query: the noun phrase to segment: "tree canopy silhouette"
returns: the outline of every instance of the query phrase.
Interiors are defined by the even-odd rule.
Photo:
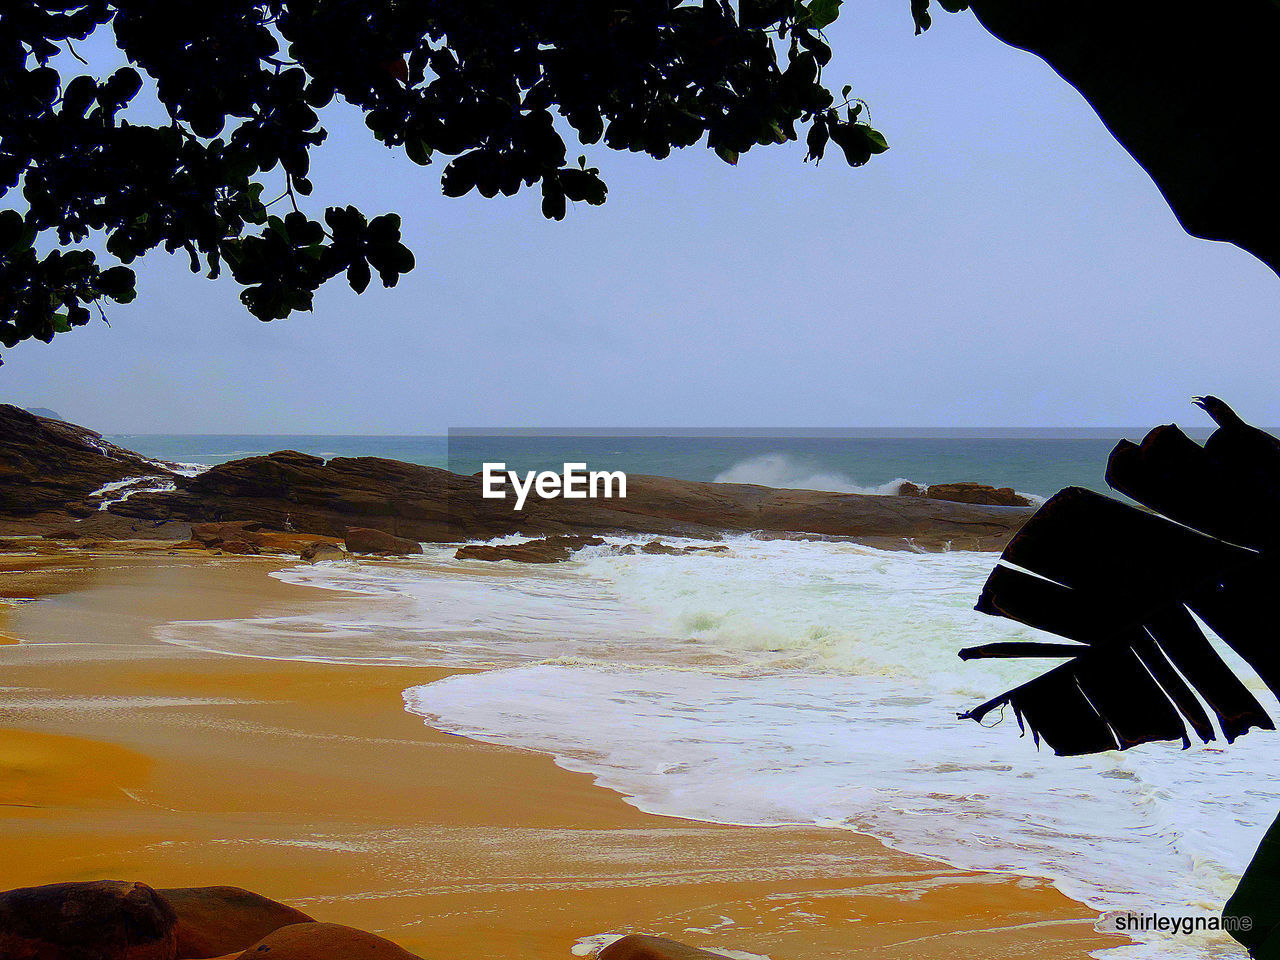
[[[1280,91],[1280,78],[1272,66],[1280,36],[1280,5],[1268,0],[1239,0],[1211,9],[1190,6],[1158,11],[1149,5],[1101,0],[972,0],[970,6],[981,24],[1004,42],[1038,55],[1083,95],[1118,141],[1150,175],[1186,231],[1197,237],[1234,243],[1280,273],[1280,187],[1269,152],[1258,147],[1257,117],[1268,114]]]
[[[750,147],[804,137],[814,160],[833,142],[855,166],[888,147],[846,86],[837,101],[821,75],[832,54],[823,34],[843,0],[552,0],[535,4],[498,0],[233,0],[203,4],[188,0],[12,0],[0,6],[0,207],[0,274],[0,344],[8,346],[88,322],[91,304],[133,299],[136,279],[126,264],[153,248],[186,252],[193,270],[216,274],[227,265],[250,312],[266,321],[309,308],[316,288],[341,273],[360,292],[376,274],[389,286],[414,265],[394,213],[370,218],[352,207],[332,206],[315,219],[291,207],[311,190],[309,153],[326,138],[319,112],[337,96],[361,110],[374,137],[420,164],[441,162],[445,193],[509,193],[538,185],[547,217],[561,218],[569,202],[603,203],[606,188],[596,168],[568,162],[570,142],[665,155],[702,141],[729,163]],[[1213,16],[1152,15],[1145,6],[1096,0],[938,0],[945,11],[971,9],[996,38],[1039,55],[1079,91],[1154,180],[1188,233],[1235,243],[1280,271],[1280,191],[1254,123],[1280,91],[1270,66],[1280,30],[1280,7],[1268,0],[1247,0]],[[107,77],[81,76],[74,44],[97,30],[109,31],[131,65]],[[909,0],[918,33],[930,26],[930,0]],[[142,123],[134,108],[154,95],[162,120]],[[284,217],[270,208],[287,200]],[[97,260],[103,241],[110,263]]]
[[[604,203],[607,185],[585,156],[571,162],[567,141],[667,157],[673,149],[703,142],[730,165],[752,147],[806,138],[809,157],[817,161],[832,142],[855,167],[888,148],[846,86],[837,99],[822,75],[832,55],[822,30],[835,20],[842,0],[647,0],[515,2],[511,0],[219,0],[12,0],[0,7],[0,197],[13,207],[0,213],[0,342],[7,346],[82,326],[102,299],[126,302],[135,297],[135,275],[127,265],[153,248],[186,252],[192,270],[216,277],[225,267],[244,289],[240,299],[264,322],[310,308],[317,287],[340,274],[361,293],[375,274],[389,287],[415,265],[394,212],[370,218],[352,206],[329,206],[317,219],[303,212],[296,199],[311,194],[310,153],[327,138],[319,112],[338,97],[360,110],[373,137],[421,166],[440,163],[443,193],[454,198],[475,190],[487,198],[539,186],[544,216],[561,220],[569,202]],[[108,30],[130,64],[101,79],[81,72],[76,42]],[[160,105],[157,122],[143,122],[135,108],[152,94]],[[927,0],[912,0],[917,22],[927,22]],[[112,263],[100,263],[94,243],[103,243]]]

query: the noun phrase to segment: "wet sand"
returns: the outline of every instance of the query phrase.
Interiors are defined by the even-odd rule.
[[[70,552],[37,558],[0,553],[0,638],[0,668],[0,889],[66,880],[116,877],[163,886],[235,884],[290,903],[318,918],[374,930],[431,959],[568,958],[577,939],[610,933],[644,932],[786,960],[1072,959],[1128,940],[1094,932],[1096,914],[1040,880],[970,872],[888,849],[872,838],[836,829],[725,827],[641,813],[582,774],[565,771],[547,757],[434,732],[402,709],[401,690],[446,676],[449,671],[398,666],[346,666],[204,654],[154,640],[154,627],[175,620],[243,617],[333,601],[335,593],[281,583],[267,575],[279,561],[130,551]]]

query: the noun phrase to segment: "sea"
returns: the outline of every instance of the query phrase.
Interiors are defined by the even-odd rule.
[[[586,462],[590,467],[690,480],[755,483],[773,486],[864,493],[894,493],[905,479],[920,484],[969,481],[1011,488],[1042,499],[1071,484],[1105,492],[1104,475],[1108,453],[1120,438],[1141,439],[1144,429],[1051,429],[972,428],[961,430],[681,430],[456,430],[433,436],[267,435],[194,435],[120,434],[105,439],[157,459],[204,466],[280,450],[294,450],[322,457],[374,456],[475,474],[488,462],[505,462],[510,469],[558,470],[567,462]],[[1187,434],[1202,439],[1209,431],[1187,428]]]
[[[1207,918],[1218,914],[1280,806],[1280,782],[1264,774],[1280,765],[1280,736],[1255,730],[1232,746],[1159,744],[1089,757],[1062,759],[1021,734],[1012,717],[982,727],[957,714],[1037,673],[1044,662],[959,661],[956,650],[979,643],[1033,637],[1035,631],[972,610],[996,554],[886,552],[851,543],[781,540],[741,534],[725,537],[723,553],[656,557],[625,551],[643,538],[611,537],[562,564],[531,566],[455,560],[453,546],[427,544],[423,556],[395,562],[339,562],[289,568],[275,575],[284,580],[343,592],[307,613],[232,621],[181,621],[162,628],[167,642],[239,656],[480,668],[404,691],[402,706],[432,727],[487,742],[543,752],[568,769],[587,773],[641,810],[717,823],[752,825],[809,824],[865,832],[896,848],[973,869],[1043,877],[1104,914],[1103,929],[1122,913]],[[892,495],[900,482],[974,481],[1012,488],[1039,500],[1070,484],[1103,491],[1106,456],[1121,435],[1140,440],[1143,430],[978,435],[786,434],[729,435],[462,433],[433,437],[113,436],[108,440],[160,459],[203,465],[283,448],[329,456],[384,456],[474,473],[487,460],[525,469],[558,469],[565,460],[634,473]],[[1116,960],[1242,958],[1247,954],[1225,933],[1145,933],[1136,945],[1103,952]],[[1222,651],[1276,718],[1280,704],[1232,653]]]

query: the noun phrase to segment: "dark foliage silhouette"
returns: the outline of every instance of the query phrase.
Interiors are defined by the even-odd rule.
[[[1196,618],[1220,636],[1273,691],[1280,691],[1280,653],[1271,606],[1277,577],[1276,549],[1280,544],[1280,441],[1242,421],[1223,400],[1207,397],[1194,399],[1219,425],[1202,448],[1172,424],[1155,428],[1138,444],[1123,440],[1112,450],[1106,475],[1108,484],[1153,512],[1080,488],[1066,488],[1048,501],[1012,539],[984,587],[976,609],[1058,635],[1071,643],[999,643],[962,650],[960,657],[1052,657],[1069,660],[961,715],[981,722],[996,708],[1010,707],[1021,727],[1062,755],[1086,754],[1160,740],[1216,740],[1219,730],[1229,743],[1252,728],[1275,729],[1272,720],[1252,693],[1212,647]]]
[[[313,218],[297,202],[312,193],[310,152],[327,138],[319,112],[337,98],[360,110],[373,137],[421,166],[443,161],[441,185],[447,196],[511,194],[538,185],[545,217],[562,219],[570,202],[604,203],[606,184],[584,156],[570,162],[566,139],[665,158],[675,149],[703,142],[731,165],[750,148],[804,138],[815,161],[834,143],[850,164],[861,165],[888,147],[846,85],[837,99],[822,76],[832,54],[822,30],[835,20],[842,0],[649,0],[517,2],[510,0],[229,0],[214,3],[191,0],[12,0],[0,5],[0,197],[19,208],[0,212],[0,342],[7,346],[88,323],[91,305],[134,298],[136,277],[127,264],[154,248],[186,253],[192,270],[215,276],[228,266],[247,308],[264,322],[310,308],[316,288],[341,273],[361,293],[375,274],[389,287],[415,265],[394,213],[370,219],[352,206],[331,206]],[[103,78],[83,73],[75,43],[107,30],[130,64]],[[913,0],[917,23],[927,22],[927,0]],[[96,250],[101,241],[115,265],[100,265]],[[270,207],[288,200],[289,213],[277,217]],[[153,97],[159,107],[130,111]]]
[[[962,659],[989,657],[1069,658],[1065,662],[959,716],[981,721],[996,709],[1012,708],[1020,727],[1061,755],[1088,754],[1162,740],[1215,740],[1219,731],[1229,743],[1253,728],[1274,729],[1273,721],[1250,690],[1214,649],[1200,623],[1205,624],[1239,655],[1274,693],[1280,693],[1280,652],[1272,600],[1280,575],[1280,440],[1244,422],[1223,400],[1208,396],[1193,399],[1219,425],[1202,447],[1173,425],[1157,426],[1138,444],[1123,440],[1112,450],[1105,478],[1111,487],[1149,508],[1149,512],[1080,488],[1066,488],[1047,502],[1012,539],[985,584],[976,609],[1052,633],[1072,642],[1003,642],[961,650]],[[1225,928],[1257,958],[1280,959],[1280,817],[1268,831],[1223,912],[1234,924]]]

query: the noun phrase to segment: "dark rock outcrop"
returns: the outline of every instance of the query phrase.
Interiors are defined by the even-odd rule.
[[[645,553],[652,557],[685,557],[692,553],[727,553],[729,548],[722,544],[715,544],[710,547],[675,547],[660,540],[650,540],[648,544],[641,544],[639,548],[634,544],[628,544],[622,553]]]
[[[147,884],[118,881],[95,881],[22,888],[0,893],[0,958],[7,960],[176,960],[177,915],[168,902]]]
[[[344,540],[346,548],[350,553],[401,556],[423,553],[419,541],[397,536],[378,529],[357,527],[347,529]]]
[[[250,960],[421,960],[393,943],[372,933],[337,924],[317,922],[294,908],[240,888],[224,886],[154,889],[142,883],[115,881],[62,883],[0,892],[0,960],[204,960],[237,956]]]
[[[899,496],[916,497],[970,504],[1025,507],[1032,506],[1032,501],[1018,494],[1010,487],[998,487],[972,482],[934,484],[924,488],[912,483],[904,483],[899,490]]]
[[[257,521],[241,520],[235,521],[196,523],[191,526],[191,539],[206,547],[217,547],[229,542],[243,541],[248,543],[253,533],[263,530],[263,524]]]
[[[696,948],[667,938],[647,935],[632,934],[615,941],[597,953],[597,960],[725,960],[725,955]]]
[[[198,523],[191,525],[191,542],[208,549],[216,549],[235,554],[256,554],[265,553],[287,555],[298,555],[304,550],[322,547],[337,547],[338,539],[312,534],[302,534],[265,529],[261,522],[248,520]]]
[[[0,517],[30,517],[53,512],[64,515],[87,515],[97,511],[98,504],[90,496],[107,484],[139,476],[164,477],[172,475],[167,466],[105,442],[98,433],[63,421],[40,417],[14,406],[0,403]]]
[[[483,544],[465,545],[455,552],[455,559],[469,559],[495,562],[505,560],[526,563],[549,563],[560,562],[570,559],[572,553],[587,546],[599,546],[605,543],[604,539],[593,536],[579,536],[563,535],[527,541],[521,543],[497,545]]]
[[[422,960],[396,944],[374,934],[340,924],[311,922],[285,926],[269,934],[240,954],[238,960]]]
[[[346,551],[337,545],[326,542],[312,542],[302,547],[299,553],[300,559],[308,563],[313,563],[346,559],[348,555]]]
[[[350,528],[375,529],[407,539],[445,541],[449,523],[449,502],[455,486],[468,480],[442,470],[373,457],[324,459],[292,451],[285,451],[219,464],[193,478],[184,478],[173,493],[138,494],[111,509],[124,515],[178,517],[192,521],[217,521],[249,517],[272,529],[304,531],[343,539]]]
[[[619,551],[623,554],[628,555],[642,554],[648,555],[679,556],[693,554],[722,553],[729,551],[729,546],[721,544],[705,546],[693,546],[677,547],[664,543],[659,540],[653,540],[641,545],[628,544]]]
[[[422,960],[391,941],[366,931],[336,923],[318,922],[299,910],[239,887],[223,886],[153,889],[145,884],[116,881],[91,881],[55,884],[0,892],[0,960],[281,960]],[[616,940],[597,953],[598,960],[725,960],[725,956],[662,937],[634,934]]]
[[[192,888],[163,888],[156,891],[172,908],[176,916],[176,954],[182,960],[197,960],[220,957],[246,949],[271,933],[288,925],[314,922],[310,916],[284,904],[240,888],[228,886],[209,886]]]
[[[1010,487],[1002,487],[998,488],[978,483],[950,483],[930,485],[926,492],[927,498],[965,503],[1006,506],[1032,506],[1032,501],[1018,494]]]
[[[727,531],[795,532],[858,539],[881,538],[931,549],[951,547],[998,549],[1032,512],[1026,508],[985,506],[919,498],[834,493],[629,475],[626,498],[576,500],[531,498],[522,511],[514,511],[510,501],[482,498],[480,478],[378,458],[336,458],[327,462],[302,454],[286,452],[221,464],[194,478],[180,480],[178,489],[169,493],[140,493],[110,509],[124,516],[204,521],[250,516],[275,529],[290,524],[295,530],[340,537],[351,527],[376,529],[408,540],[430,542],[485,540],[518,534],[534,537],[567,534],[636,534],[707,537]]]
[[[625,499],[531,499],[517,512],[511,500],[483,498],[479,475],[463,476],[436,468],[371,457],[323,459],[291,450],[228,462],[189,478],[169,471],[167,466],[103,443],[96,433],[57,421],[44,420],[13,407],[0,407],[0,536],[66,529],[86,538],[185,540],[190,525],[237,523],[234,536],[201,533],[193,542],[226,552],[299,553],[309,540],[339,541],[353,528],[387,534],[400,540],[359,540],[352,552],[418,552],[417,542],[481,541],[514,535],[533,537],[611,534],[715,538],[726,532],[833,537],[914,549],[1000,549],[1031,513],[1030,509],[904,496],[872,496],[630,475]],[[148,473],[174,489],[140,491],[99,511],[102,499],[89,496],[109,482]]]

